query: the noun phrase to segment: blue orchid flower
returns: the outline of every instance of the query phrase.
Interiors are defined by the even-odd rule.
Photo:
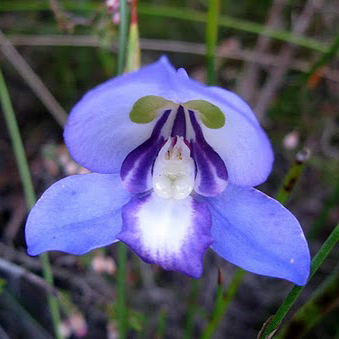
[[[36,255],[48,250],[57,250],[79,255],[99,247],[122,241],[147,263],[157,264],[167,270],[175,270],[196,278],[202,274],[204,254],[209,247],[226,260],[251,272],[289,280],[299,285],[305,284],[309,276],[310,258],[308,246],[298,220],[279,203],[253,187],[265,181],[272,168],[273,155],[270,143],[250,108],[235,94],[217,87],[208,87],[191,80],[183,69],[175,70],[165,57],[135,72],[116,77],[88,92],[72,110],[65,128],[64,138],[72,157],[80,164],[94,173],[66,177],[53,185],[45,192],[30,213],[26,227],[26,237],[29,255]]]

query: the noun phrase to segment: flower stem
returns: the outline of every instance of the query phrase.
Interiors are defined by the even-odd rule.
[[[156,331],[156,338],[159,339],[163,339],[165,334],[166,326],[167,310],[163,308],[163,309],[160,310],[157,322]]]
[[[126,245],[119,241],[118,245],[117,276],[117,307],[118,325],[119,339],[122,339],[126,337],[127,329],[127,318],[126,295],[126,270],[127,254],[127,250]]]
[[[127,4],[127,0],[120,0],[119,3],[120,18],[119,31],[119,44],[117,66],[117,73],[118,75],[123,73],[124,72],[124,68],[126,57],[127,36],[128,28],[128,21]]]
[[[316,289],[308,299],[304,305],[300,307],[298,311],[296,312],[288,323],[282,327],[277,336],[277,339],[296,337],[302,338],[303,337],[330,312],[338,305],[339,297],[339,271],[337,267]]]
[[[14,112],[8,91],[1,69],[0,70],[0,96],[6,124],[8,129],[18,167],[20,176],[23,186],[26,202],[29,210],[32,208],[36,201],[32,180],[19,129]],[[53,296],[48,293],[48,302],[52,320],[53,327],[56,338],[61,339],[62,336],[59,330],[60,326],[60,314],[58,300]],[[40,255],[43,271],[43,275],[45,280],[48,285],[53,286],[53,275],[47,252]]]
[[[304,168],[305,163],[308,159],[310,155],[309,150],[305,148],[298,152],[295,158],[295,161],[289,169],[277,194],[277,199],[280,203],[284,205],[287,201],[296,185],[297,182]]]
[[[206,52],[207,74],[207,85],[215,85],[215,51],[217,42],[218,34],[218,24],[220,12],[220,0],[209,0],[208,12],[207,16],[206,39]]]
[[[235,295],[240,284],[241,283],[246,272],[240,268],[237,268],[232,278],[232,279],[227,288],[227,292],[222,298],[218,298],[217,302],[214,309],[211,319],[205,328],[201,336],[201,339],[207,339],[212,338],[213,334],[217,328],[220,322],[227,311],[229,305]]]
[[[119,339],[124,339],[127,335],[127,318],[126,295],[126,273],[127,251],[126,245],[119,241],[118,245],[117,262],[117,309],[118,327]],[[119,3],[120,18],[119,33],[119,44],[117,65],[117,75],[122,74],[124,70],[126,58],[126,49],[127,41],[128,23],[127,0],[120,0]]]
[[[288,312],[303,290],[305,286],[294,286],[283,302],[279,308],[276,313],[270,320],[260,336],[261,339],[270,337],[272,333],[274,333]],[[329,254],[333,248],[339,240],[339,222],[330,235],[312,260],[310,278],[312,277]]]
[[[192,336],[194,328],[194,318],[196,313],[197,307],[197,300],[199,289],[199,284],[198,280],[192,279],[191,279],[189,295],[188,309],[186,321],[186,326],[184,335],[184,339],[188,339],[192,338]]]

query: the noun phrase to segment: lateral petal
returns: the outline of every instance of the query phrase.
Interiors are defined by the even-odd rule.
[[[212,234],[215,241],[212,246],[213,250],[225,259],[251,272],[289,280],[299,285],[306,284],[310,270],[310,255],[306,239],[298,221],[291,213],[278,202],[259,191],[253,188],[239,187],[230,184],[220,196],[209,198],[208,202],[212,217]]]
[[[69,176],[57,182],[48,189],[38,201],[29,214],[25,230],[28,253],[33,256],[49,250],[56,250],[78,255],[85,253],[95,248],[105,246],[117,241],[116,234],[120,232],[122,224],[121,215],[121,207],[130,199],[130,195],[122,187],[119,174],[109,175],[92,173],[88,174]]]
[[[124,206],[122,214],[123,218],[123,227],[122,232],[117,235],[118,239],[126,243],[143,260],[148,263],[156,264],[167,270],[175,270],[196,278],[201,276],[203,269],[203,256],[213,240],[210,233],[211,225],[211,219],[206,203],[199,203],[190,196],[182,200],[160,198],[154,192],[141,198],[134,197],[128,204]]]

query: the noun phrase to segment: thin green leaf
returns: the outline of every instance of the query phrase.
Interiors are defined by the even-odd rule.
[[[217,43],[218,35],[218,25],[219,21],[218,21],[220,14],[220,0],[209,0],[208,13],[207,17],[206,38],[206,51],[207,85],[211,85],[215,84],[215,52]]]
[[[36,201],[35,193],[29,168],[19,129],[8,91],[1,69],[0,70],[0,96],[6,124],[11,140],[21,179],[28,208],[31,209]],[[60,332],[60,314],[58,300],[53,296],[48,294],[48,299],[49,309],[51,314],[54,331],[56,338],[62,339],[62,336]],[[54,285],[54,281],[51,267],[47,253],[40,254],[40,259],[42,263],[44,279],[48,285],[52,286]]]
[[[260,337],[261,339],[268,338],[272,332],[274,332],[279,326],[284,318],[300,295],[304,288],[304,286],[295,286],[290,292],[275,314],[272,318],[269,324]],[[315,256],[312,261],[310,278],[312,277],[329,254],[332,250],[339,240],[339,222],[325,242]]]

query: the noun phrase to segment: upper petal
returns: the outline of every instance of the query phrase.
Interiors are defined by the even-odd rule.
[[[229,185],[221,195],[208,200],[212,217],[212,234],[215,241],[211,248],[227,260],[251,272],[289,280],[299,285],[304,285],[307,281],[310,269],[310,256],[308,246],[302,230],[296,218],[285,208],[279,203],[256,189]]]
[[[157,194],[153,193],[141,198],[135,197],[123,208],[123,231],[117,235],[117,238],[124,242],[129,246],[146,262],[156,264],[168,270],[175,270],[191,276],[197,278],[202,274],[203,268],[203,256],[213,240],[210,234],[211,224],[210,215],[206,204],[197,202],[190,196],[182,200],[160,198]]]
[[[108,81],[87,93],[72,110],[65,129],[64,137],[71,154],[76,161],[85,167],[93,171],[103,173],[113,173],[120,169],[121,165],[127,154],[150,137],[155,121],[145,124],[137,124],[130,121],[129,114],[135,102],[142,97],[150,95],[161,97],[177,103],[183,103],[193,100],[205,100],[220,108],[226,116],[226,123],[222,128],[212,129],[202,126],[206,141],[221,157],[227,168],[230,182],[237,185],[246,186],[253,186],[264,182],[272,169],[273,155],[268,139],[248,105],[233,93],[216,87],[207,87],[194,81],[183,75],[180,71],[176,72],[164,56],[158,62],[142,68],[137,72],[126,74]]]
[[[147,124],[139,124],[131,122],[129,115],[135,102],[143,96],[151,95],[165,97],[175,97],[172,86],[169,80],[176,72],[164,56],[157,62],[142,68],[138,71],[117,77],[108,81],[88,92],[74,107],[65,126],[64,138],[71,155],[78,163],[94,172],[105,173],[113,173],[119,171],[122,163],[127,154],[150,137],[155,121]]]
[[[254,113],[247,103],[237,95],[234,93],[228,90],[216,86],[212,86],[208,88],[217,95],[225,100],[227,100],[229,106],[231,106],[234,110],[243,115],[252,122],[255,126],[260,126],[258,121]]]
[[[29,214],[25,231],[29,255],[36,255],[49,250],[57,250],[79,255],[87,252],[95,248],[110,244],[117,240],[116,235],[121,229],[122,224],[121,215],[121,208],[129,199],[131,195],[122,188],[119,174],[109,175],[92,173],[67,177],[57,182],[48,189],[38,201]]]
[[[207,87],[192,80],[179,78],[177,82],[177,91],[182,94],[182,101],[199,100],[205,100],[220,108],[224,114],[226,119],[224,126],[218,129],[211,129],[201,124],[206,141],[220,156],[225,163],[228,173],[228,179],[230,183],[241,186],[255,186],[260,184],[266,180],[271,171],[273,162],[273,152],[269,141],[265,133],[259,124],[255,116],[249,107],[243,100],[233,93],[216,87]]]

